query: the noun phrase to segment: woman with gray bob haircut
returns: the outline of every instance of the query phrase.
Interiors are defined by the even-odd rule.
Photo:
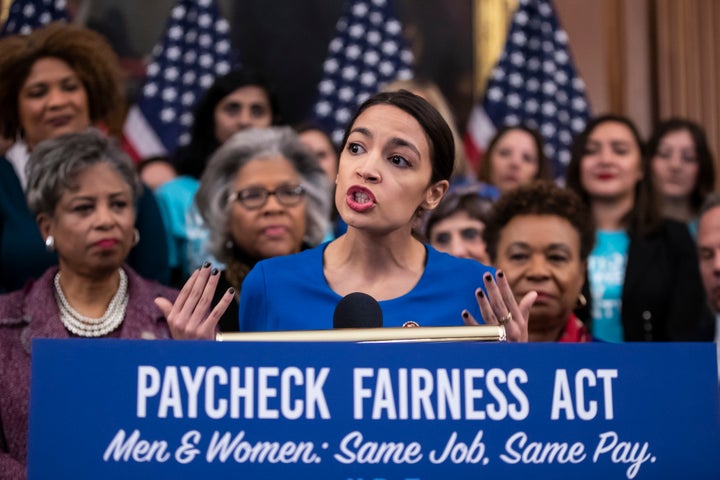
[[[268,258],[295,253],[321,243],[330,230],[331,185],[315,157],[299,139],[296,133],[288,126],[246,130],[236,133],[213,154],[202,176],[196,198],[198,209],[210,232],[208,247],[212,255],[226,266],[221,279],[220,287],[233,287],[238,294],[245,276],[258,261]],[[238,311],[236,302],[229,307],[220,323],[220,330],[227,331],[238,330]]]
[[[82,133],[69,133],[39,143],[32,151],[28,165],[29,180],[27,197],[47,249],[57,253],[58,264],[20,289],[0,296],[0,349],[3,366],[0,370],[0,437],[5,442],[0,451],[0,470],[10,478],[24,478],[27,455],[28,410],[32,339],[38,338],[84,338],[165,339],[182,336],[182,332],[169,327],[168,319],[193,323],[205,321],[212,327],[232,299],[232,292],[226,292],[224,298],[212,312],[207,304],[199,300],[206,287],[215,290],[217,278],[208,267],[195,272],[182,293],[143,278],[125,263],[128,254],[138,240],[138,232],[135,228],[135,203],[141,188],[130,159],[99,131],[91,130]],[[172,303],[177,298],[181,299],[176,307]]]
[[[44,214],[51,215],[65,190],[74,190],[78,188],[78,174],[90,166],[100,163],[105,163],[112,167],[129,187],[132,196],[133,204],[139,197],[142,190],[136,171],[127,155],[100,132],[91,128],[86,131],[88,132],[42,142],[32,154],[36,161],[30,161],[27,165],[28,185],[26,194],[29,207],[35,215]]]

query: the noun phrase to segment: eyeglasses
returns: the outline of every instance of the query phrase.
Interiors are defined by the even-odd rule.
[[[266,205],[269,196],[274,195],[279,203],[284,206],[289,207],[299,204],[304,197],[306,192],[302,185],[282,185],[271,191],[261,187],[251,187],[235,192],[230,195],[230,201],[237,201],[246,208],[251,210],[261,208]]]

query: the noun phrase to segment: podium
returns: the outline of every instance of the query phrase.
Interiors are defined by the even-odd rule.
[[[513,344],[491,343],[275,343],[187,341],[49,340],[33,341],[28,470],[30,479],[69,478],[77,479],[176,478],[422,479],[489,478],[572,478],[605,479],[720,478],[720,419],[718,411],[718,378],[715,344]]]

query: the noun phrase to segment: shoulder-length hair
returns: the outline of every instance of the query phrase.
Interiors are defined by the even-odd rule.
[[[621,124],[629,129],[639,151],[643,178],[635,185],[634,206],[626,215],[623,220],[624,227],[628,230],[642,234],[651,233],[661,226],[661,221],[656,192],[653,186],[650,173],[650,162],[646,152],[646,146],[635,124],[627,117],[615,114],[605,114],[593,118],[573,141],[571,148],[571,158],[566,171],[566,187],[572,190],[589,206],[590,202],[589,196],[581,181],[581,163],[585,154],[590,135],[600,124],[612,122]]]
[[[278,125],[282,119],[276,95],[269,82],[261,72],[250,68],[237,69],[217,78],[204,94],[194,107],[193,122],[190,132],[190,143],[184,148],[178,150],[177,168],[179,175],[187,175],[199,178],[204,170],[210,157],[221,144],[215,136],[215,124],[214,113],[217,106],[223,99],[238,89],[247,86],[255,86],[261,88],[267,96],[271,109],[272,125]]]
[[[20,121],[18,99],[20,91],[36,61],[43,58],[55,58],[66,62],[80,79],[87,93],[90,122],[106,121],[110,123],[117,120],[124,110],[124,89],[117,57],[109,43],[99,34],[86,28],[63,23],[52,23],[27,35],[14,35],[0,40],[0,134],[7,138],[14,138],[21,134],[23,128]]]
[[[209,250],[219,261],[228,262],[230,252],[225,246],[230,237],[229,221],[230,209],[229,201],[234,180],[238,171],[252,160],[281,156],[287,159],[294,166],[301,178],[301,184],[305,189],[308,200],[306,212],[306,230],[304,240],[307,244],[314,246],[320,243],[329,230],[330,207],[332,199],[330,182],[315,158],[290,127],[271,127],[244,130],[235,134],[222,145],[211,157],[200,181],[200,185],[195,198],[199,211],[210,231]]]
[[[478,170],[477,179],[482,182],[486,183],[490,183],[490,175],[492,167],[491,160],[500,139],[509,132],[517,130],[524,132],[531,136],[537,152],[538,166],[538,170],[534,179],[550,180],[552,176],[549,160],[546,155],[544,149],[544,140],[538,131],[528,126],[520,124],[521,125],[504,126],[500,128],[492,138],[485,153],[483,155]]]
[[[657,125],[648,142],[648,154],[651,161],[657,154],[660,143],[667,134],[679,131],[688,131],[693,141],[698,169],[696,182],[690,196],[690,204],[692,209],[696,214],[700,210],[706,197],[714,191],[715,181],[715,168],[713,155],[709,147],[704,129],[698,124],[688,119],[682,118],[670,118]]]

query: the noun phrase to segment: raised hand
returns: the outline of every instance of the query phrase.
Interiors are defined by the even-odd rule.
[[[487,292],[487,296],[480,287],[475,292],[479,307],[485,323],[489,325],[504,325],[508,341],[523,342],[528,342],[528,322],[530,309],[537,297],[537,293],[533,291],[526,294],[518,304],[502,271],[497,271],[497,282],[489,272],[484,275],[483,279]],[[468,311],[464,310],[461,314],[466,325],[478,325],[478,323]]]
[[[211,304],[219,278],[219,271],[211,267],[210,263],[206,263],[192,274],[181,290],[174,304],[161,296],[155,299],[155,303],[161,310],[167,319],[172,337],[176,339],[203,339],[214,340],[218,322],[230,303],[233,299],[234,291],[231,287],[224,295],[219,303],[210,311]]]

